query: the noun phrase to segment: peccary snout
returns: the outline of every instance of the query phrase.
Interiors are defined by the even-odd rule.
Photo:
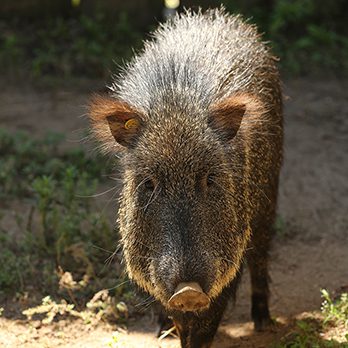
[[[181,311],[186,312],[198,311],[206,309],[209,307],[210,301],[209,297],[204,293],[201,287],[198,283],[194,282],[188,283],[180,283],[176,288],[175,292],[169,300],[168,303],[169,308],[172,309]]]
[[[209,306],[210,300],[210,293],[212,286],[216,280],[214,275],[217,271],[210,261],[212,258],[209,253],[201,253],[193,245],[198,243],[187,230],[183,229],[180,233],[193,240],[188,243],[192,248],[185,247],[183,237],[176,240],[173,238],[170,244],[167,240],[166,250],[162,250],[162,256],[154,260],[151,267],[151,277],[157,285],[161,293],[161,300],[164,306],[171,310],[178,310],[183,312],[198,311],[204,310]],[[171,235],[176,234],[172,232],[176,229],[172,223]],[[160,233],[164,234],[167,232],[163,231]]]

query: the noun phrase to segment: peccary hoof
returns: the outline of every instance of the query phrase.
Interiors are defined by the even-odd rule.
[[[185,312],[193,312],[203,310],[208,308],[210,304],[210,300],[208,296],[204,293],[202,289],[198,283],[180,283],[176,288],[175,292],[169,300],[168,303],[169,308]]]
[[[254,319],[254,330],[258,332],[260,332],[264,331],[269,328],[273,325],[273,323],[272,319],[268,316],[264,317],[259,317]]]
[[[268,306],[268,298],[267,294],[253,294],[252,297],[252,318],[254,322],[254,327],[255,331],[263,331],[273,324],[270,314]]]

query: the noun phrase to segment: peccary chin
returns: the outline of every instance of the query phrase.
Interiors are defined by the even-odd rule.
[[[148,117],[134,148],[130,149],[123,157],[124,175],[124,190],[121,198],[120,219],[125,258],[130,276],[165,305],[179,282],[198,282],[211,299],[218,296],[224,287],[231,281],[238,271],[249,236],[247,221],[243,208],[243,162],[238,143],[238,135],[227,144],[224,136],[209,124],[210,110],[196,110],[177,107],[154,113]],[[234,153],[238,147],[238,156]]]

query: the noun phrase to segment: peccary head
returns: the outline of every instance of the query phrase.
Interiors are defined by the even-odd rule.
[[[197,283],[209,299],[214,299],[235,276],[238,271],[250,234],[250,228],[247,223],[248,205],[244,202],[249,198],[245,181],[248,175],[248,165],[245,154],[248,149],[248,124],[263,111],[260,101],[248,94],[237,94],[216,101],[204,111],[193,105],[154,105],[151,111],[146,113],[112,97],[95,97],[91,103],[90,114],[93,128],[99,138],[120,151],[124,170],[119,219],[119,224],[127,269],[130,277],[138,284],[166,306],[178,285],[182,283]]]

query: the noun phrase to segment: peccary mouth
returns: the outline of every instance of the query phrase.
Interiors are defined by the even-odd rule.
[[[180,283],[176,288],[174,293],[171,297],[168,302],[168,306],[170,309],[177,310],[184,312],[195,312],[204,310],[208,308],[210,304],[210,299],[203,291],[200,285],[196,282],[190,282],[186,283]]]

